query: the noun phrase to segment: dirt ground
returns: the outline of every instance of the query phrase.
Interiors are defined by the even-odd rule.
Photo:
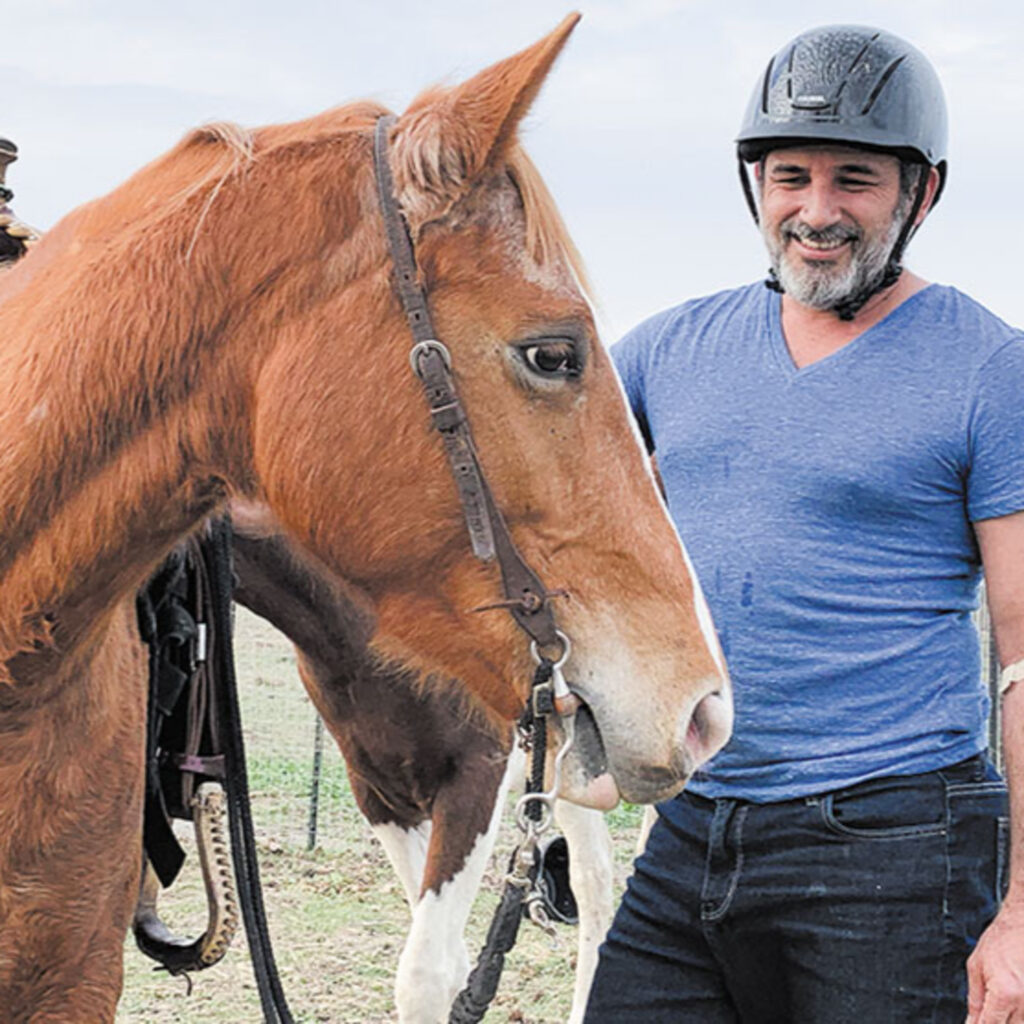
[[[324,753],[317,849],[306,850],[315,717],[295,672],[289,643],[260,620],[241,610],[237,622],[236,647],[262,876],[272,939],[288,1000],[296,1021],[338,1024],[375,1024],[395,1019],[391,982],[410,916],[401,889],[382,851],[355,808],[339,758],[328,737]],[[258,1023],[262,1017],[244,940],[240,934],[224,961],[190,979],[170,977],[139,952],[130,936],[126,944],[124,992],[117,1016],[117,1024],[205,1024],[209,1022]],[[576,936],[574,928],[560,927],[557,947],[539,930],[524,923],[517,945],[509,956],[498,995],[485,1021],[548,1024],[565,1020],[571,1002]],[[496,901],[505,864],[514,843],[514,827],[509,816],[471,917],[468,940],[471,958],[479,951]],[[199,878],[190,855],[182,880],[161,902],[166,922],[192,937],[206,924]],[[624,884],[640,811],[622,807],[612,817],[620,886]]]

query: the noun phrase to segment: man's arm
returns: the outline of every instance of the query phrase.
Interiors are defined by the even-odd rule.
[[[1005,693],[1002,706],[1002,729],[1005,770],[1010,796],[1011,838],[1009,891],[1000,911],[984,934],[968,962],[969,998],[968,1024],[1004,1024],[1024,1021],[1024,679],[1011,685]],[[977,522],[975,528],[982,556],[991,621],[1001,665],[1008,666],[1024,659],[1024,511],[1008,516]]]

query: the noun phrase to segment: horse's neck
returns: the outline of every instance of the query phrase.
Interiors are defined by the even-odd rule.
[[[366,649],[373,627],[373,615],[368,599],[343,581],[331,576],[302,555],[281,534],[251,538],[236,532],[233,542],[234,563],[238,581],[236,596],[239,602],[267,620],[292,640],[317,667],[328,674],[344,673],[352,676],[366,661]]]
[[[140,324],[135,351],[126,340],[114,293],[84,297],[82,280],[54,298],[51,277],[49,286],[40,278],[3,306],[0,323],[0,678],[36,678],[38,668],[73,654],[93,629],[101,627],[118,601],[132,593],[170,547],[224,499],[223,477],[207,462],[218,433],[202,409],[204,390],[170,389],[153,363],[175,364],[180,358],[173,333],[163,324],[147,339]],[[67,306],[69,293],[90,306],[77,320]],[[95,285],[117,284],[110,273],[98,275]],[[202,365],[192,371],[202,379]]]

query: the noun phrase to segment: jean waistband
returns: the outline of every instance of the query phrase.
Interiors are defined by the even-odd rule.
[[[855,793],[862,789],[882,785],[889,779],[898,779],[903,782],[918,780],[925,786],[932,781],[947,783],[968,783],[996,780],[1000,777],[990,762],[986,752],[982,752],[949,765],[921,773],[906,775],[875,776],[849,785],[770,803],[774,805],[799,804],[824,798],[831,793],[837,796]],[[708,798],[684,789],[681,796],[687,798],[697,805],[710,807],[723,803],[748,804],[753,802],[739,797]]]

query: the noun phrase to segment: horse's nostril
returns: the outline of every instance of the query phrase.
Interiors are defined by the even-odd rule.
[[[596,777],[608,771],[608,760],[604,745],[596,719],[588,705],[582,702],[576,714],[576,743],[583,768],[590,777]]]
[[[707,694],[697,702],[686,722],[682,746],[692,771],[708,760],[725,744],[731,732],[733,712],[731,698],[721,688]]]

